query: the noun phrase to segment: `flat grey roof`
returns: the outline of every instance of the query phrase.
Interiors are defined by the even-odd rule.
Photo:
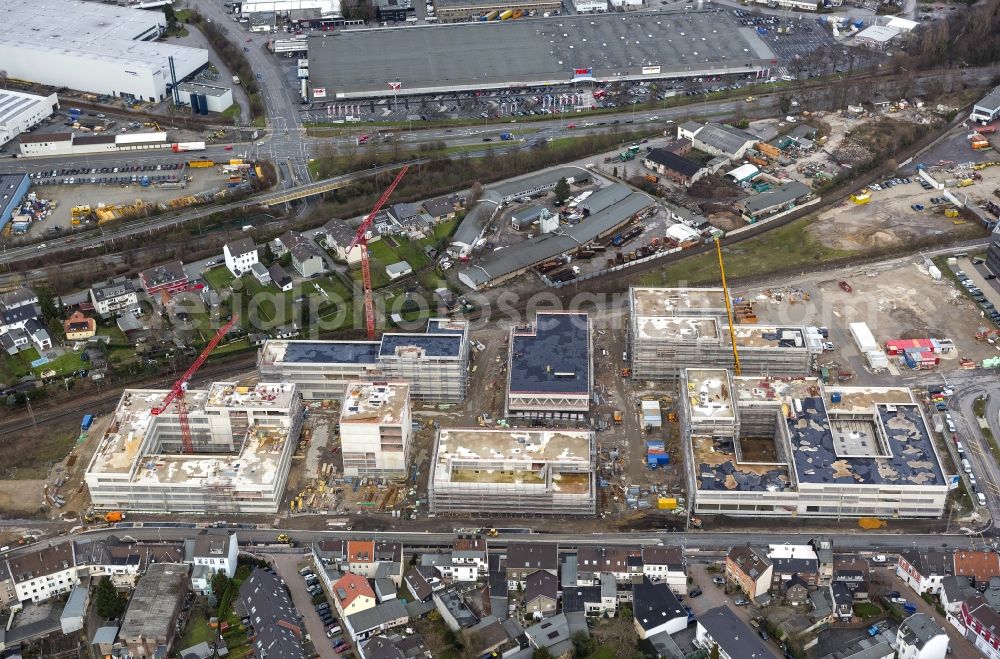
[[[333,363],[356,364],[375,364],[379,346],[379,342],[288,342],[282,361],[293,363]]]
[[[773,659],[777,656],[768,647],[764,645],[753,630],[735,614],[733,610],[726,605],[722,605],[701,614],[698,618],[698,624],[703,627],[730,659]]]
[[[425,334],[384,334],[378,354],[382,357],[394,357],[397,349],[402,348],[416,347],[424,350],[428,357],[460,357],[463,338],[461,334],[430,333]]]
[[[191,92],[208,96],[221,97],[230,92],[232,88],[200,83],[188,82],[184,82],[177,85],[178,90],[187,92]]]
[[[746,199],[743,204],[746,211],[750,213],[759,212],[781,204],[791,202],[801,197],[811,194],[811,190],[801,182],[793,181],[762,193],[757,194]]]
[[[526,328],[513,327],[509,377],[510,393],[542,392],[551,393],[585,393],[589,391],[590,379],[590,329],[589,316],[585,313],[539,313],[534,323]]]
[[[1000,108],[1000,86],[996,87],[984,97],[975,103],[975,107],[983,108],[991,111],[995,111]]]
[[[400,81],[403,93],[419,89],[473,88],[491,85],[565,83],[574,79],[574,69],[592,68],[593,77],[601,81],[623,75],[642,76],[642,67],[659,66],[663,76],[697,75],[707,70],[746,69],[769,65],[776,57],[751,28],[739,26],[728,12],[712,11],[579,15],[499,21],[415,26],[395,29],[367,29],[338,31],[309,37],[310,81],[313,87],[324,87],[328,98],[368,92],[388,94],[388,81]]]

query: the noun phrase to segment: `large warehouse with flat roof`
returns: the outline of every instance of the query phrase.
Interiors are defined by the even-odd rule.
[[[383,29],[346,30],[309,37],[310,100],[323,100],[447,92],[459,90],[517,87],[528,85],[560,85],[575,81],[605,81],[715,75],[757,71],[774,65],[776,56],[751,28],[740,27],[726,11],[580,15]]]
[[[165,99],[171,78],[168,58],[173,57],[176,79],[181,81],[208,64],[208,50],[156,42],[167,24],[161,11],[143,11],[89,2],[84,3],[67,0],[0,0],[0,66],[9,78],[103,95],[133,97],[150,103]]]

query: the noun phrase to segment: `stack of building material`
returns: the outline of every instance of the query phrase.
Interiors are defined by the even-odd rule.
[[[669,457],[666,453],[664,440],[650,440],[646,442],[647,450],[647,467],[656,469],[655,468],[669,464]]]

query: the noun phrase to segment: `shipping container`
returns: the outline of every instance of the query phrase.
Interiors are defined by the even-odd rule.
[[[172,144],[172,150],[175,152],[200,151],[205,150],[206,146],[205,141],[199,142],[181,142]]]

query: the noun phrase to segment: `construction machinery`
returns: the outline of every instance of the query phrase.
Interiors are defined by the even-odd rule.
[[[619,410],[614,410],[613,415],[614,424],[621,425],[622,421],[622,412]]]
[[[367,233],[376,215],[389,198],[409,169],[409,165],[404,165],[393,181],[378,200],[372,210],[359,227],[354,238],[346,250],[348,254],[357,246],[361,249],[362,278],[364,291],[365,314],[368,340],[375,340],[375,324],[371,282],[371,275],[369,258]]]
[[[867,188],[851,195],[851,201],[858,205],[868,204],[871,200],[871,192]]]
[[[194,451],[187,411],[184,397],[189,381],[206,360],[224,336],[234,325],[238,321],[239,315],[233,315],[218,331],[195,361],[174,384],[160,405],[149,412],[155,416],[161,414],[176,400],[177,405],[183,452],[190,455]]]
[[[277,535],[276,542],[286,544],[291,544],[291,539],[286,533],[282,533]]]
[[[731,344],[734,360],[734,367],[733,371],[736,376],[741,376],[741,368],[737,343],[734,320],[733,309],[725,274],[724,261],[722,253],[720,237],[716,235],[714,239],[720,270],[720,275],[725,301]]]

